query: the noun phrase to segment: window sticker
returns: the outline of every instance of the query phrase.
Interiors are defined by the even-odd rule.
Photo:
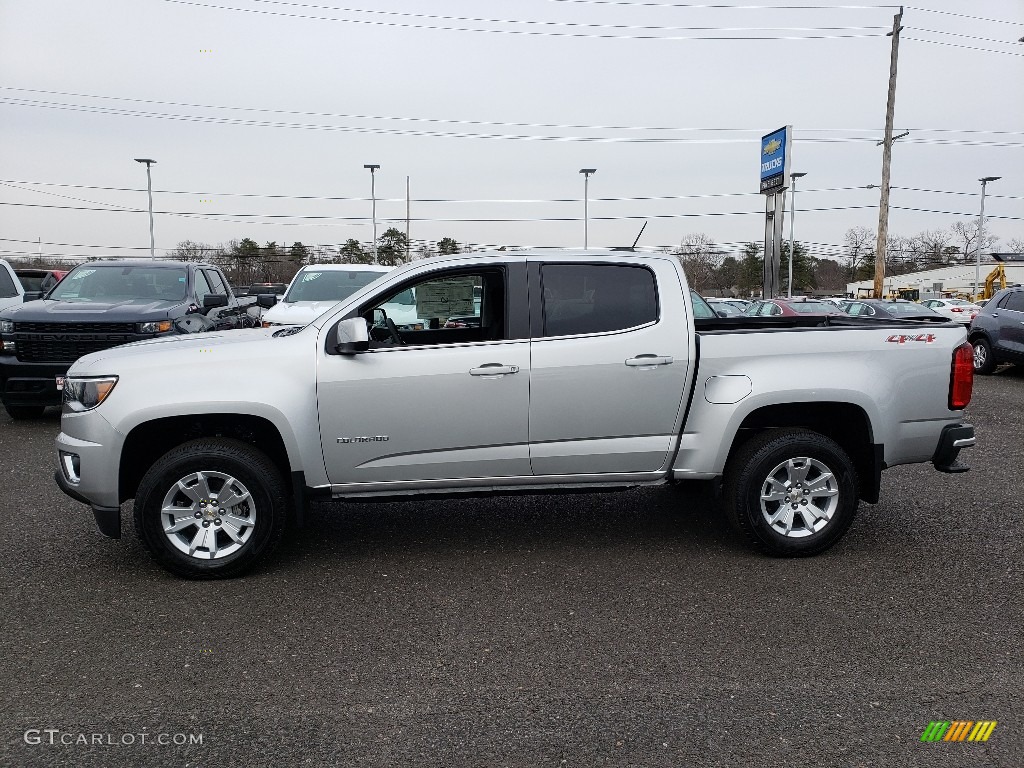
[[[473,297],[476,281],[474,277],[456,277],[432,281],[416,287],[416,304],[418,316],[422,318],[445,318],[455,315],[471,315],[475,313]]]

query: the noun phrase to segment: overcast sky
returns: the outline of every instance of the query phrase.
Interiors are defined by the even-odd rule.
[[[362,165],[376,162],[379,230],[405,224],[406,177],[411,178],[412,241],[451,238],[480,245],[583,246],[583,166],[598,169],[590,181],[590,246],[630,245],[647,219],[641,246],[667,246],[700,232],[725,245],[763,240],[764,199],[757,194],[760,135],[786,124],[794,125],[793,169],[806,172],[797,197],[796,232],[819,255],[834,253],[850,226],[876,227],[879,183],[888,71],[894,6],[819,3],[791,11],[749,0],[746,7],[708,8],[686,3],[624,0],[0,0],[0,256],[43,254],[146,255],[149,246],[145,168],[132,158],[152,158],[157,255],[187,239],[215,245],[233,239],[330,244],[371,239],[370,176]],[[988,228],[1004,241],[1024,237],[1024,48],[1024,0],[921,0],[904,11],[895,117],[897,132],[911,131],[893,147],[891,232],[908,236],[978,215],[981,176],[1004,176],[987,189]]]

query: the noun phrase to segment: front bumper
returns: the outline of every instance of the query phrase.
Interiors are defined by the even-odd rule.
[[[56,378],[67,374],[71,363],[37,363],[23,362],[10,355],[0,356],[0,399],[6,404],[16,406],[60,406],[62,401],[62,393],[56,388]]]
[[[92,507],[100,533],[113,538],[120,538],[119,464],[123,439],[100,414],[90,411],[79,414],[64,414],[62,418],[62,430],[55,439],[56,466],[55,481],[62,491],[73,499]]]
[[[121,538],[121,524],[120,507],[105,507],[93,504],[84,496],[77,491],[65,478],[62,472],[59,468],[54,474],[54,479],[61,490],[71,498],[82,503],[89,505],[92,509],[97,526],[100,532],[107,537],[117,539]]]
[[[939,471],[947,473],[959,473],[969,471],[971,466],[958,462],[958,454],[962,448],[972,447],[975,443],[975,434],[973,425],[967,424],[947,425],[943,427],[937,447],[932,459],[933,466]]]

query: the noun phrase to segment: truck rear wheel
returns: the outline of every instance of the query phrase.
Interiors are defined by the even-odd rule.
[[[142,544],[164,568],[182,577],[193,579],[229,578],[240,575],[272,552],[282,539],[287,513],[287,495],[280,471],[266,455],[247,443],[225,438],[202,438],[180,445],[156,461],[140,482],[134,505],[135,528]]]
[[[852,524],[858,506],[856,470],[849,456],[836,442],[816,432],[802,429],[773,429],[756,436],[743,445],[731,459],[725,475],[724,500],[729,521],[757,548],[771,555],[793,557],[818,554],[835,544]]]

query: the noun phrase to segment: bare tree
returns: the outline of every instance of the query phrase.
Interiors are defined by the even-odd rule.
[[[963,247],[959,250],[963,255],[965,263],[971,263],[975,260],[979,230],[979,219],[974,219],[966,222],[961,221],[953,224],[951,230],[953,237],[959,242],[963,242]],[[998,241],[998,237],[986,230],[983,241],[980,246],[982,253],[992,249]]]
[[[672,253],[679,259],[690,283],[698,292],[709,289],[715,285],[716,271],[722,255],[721,249],[716,247],[713,240],[703,233],[695,233],[685,236],[682,240],[680,246]]]
[[[175,248],[170,253],[171,258],[175,260],[194,262],[206,261],[210,258],[210,254],[214,249],[206,244],[188,240],[184,240],[179,242]]]
[[[873,273],[874,255],[874,247],[876,240],[876,236],[874,232],[866,227],[860,226],[848,229],[844,235],[844,247],[846,251],[847,268],[851,280],[866,279]]]
[[[1024,253],[1024,239],[1018,238],[1014,238],[1007,242],[1005,252],[1010,253]]]
[[[930,268],[945,266],[960,252],[956,246],[951,245],[952,234],[948,231],[939,229],[922,231],[910,239],[910,245],[919,267]]]

